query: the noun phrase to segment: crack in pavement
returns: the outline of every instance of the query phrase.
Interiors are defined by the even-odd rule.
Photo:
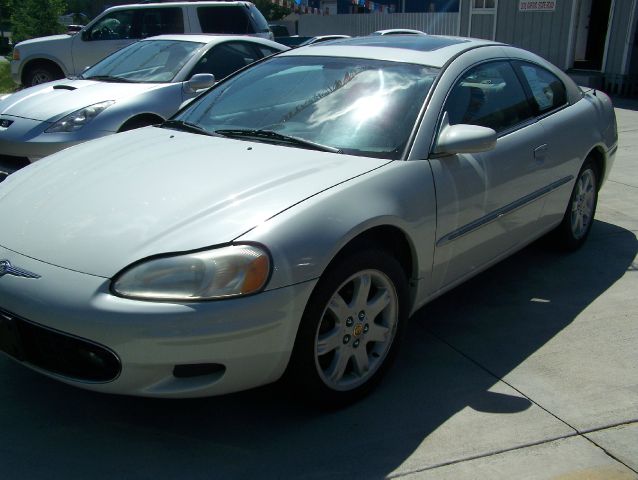
[[[390,476],[387,478],[397,478],[413,473],[417,473],[463,462],[492,456],[521,449],[544,444],[563,439],[575,437],[581,437],[593,445],[601,450],[612,459],[624,466],[638,475],[638,471],[628,465],[591,439],[586,436],[587,434],[638,422],[638,419],[625,421],[596,428],[581,431],[568,422],[549,410],[519,389],[461,350],[428,328],[424,328],[426,332],[446,345],[460,355],[491,376],[508,386],[521,395],[533,404],[572,430],[574,433],[534,442],[528,444],[501,450],[443,463],[425,468],[407,472],[402,472],[394,476]]]

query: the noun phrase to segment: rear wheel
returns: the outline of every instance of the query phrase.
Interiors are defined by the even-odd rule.
[[[394,358],[407,316],[406,311],[407,282],[403,270],[397,261],[384,251],[368,250],[349,256],[323,275],[309,301],[302,319],[289,367],[289,375],[295,388],[304,387],[304,395],[323,406],[332,407],[349,403],[359,398],[376,385]]]
[[[556,242],[559,246],[569,250],[575,250],[581,247],[587,238],[592,227],[597,205],[599,178],[599,174],[593,161],[589,158],[584,164],[580,171],[572,192],[568,206],[561,224],[557,228],[554,234]]]

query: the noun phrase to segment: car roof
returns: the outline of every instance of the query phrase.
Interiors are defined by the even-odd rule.
[[[357,37],[305,46],[283,53],[284,56],[298,56],[302,55],[321,56],[333,56],[357,58],[366,58],[422,64],[434,67],[443,67],[449,60],[465,51],[482,46],[495,45],[504,45],[504,44],[492,41],[459,37],[426,35],[408,35],[386,35]]]
[[[253,43],[257,43],[282,50],[287,50],[289,47],[267,39],[245,35],[206,34],[165,34],[146,38],[139,41],[162,40],[196,42],[206,44],[213,44],[231,41],[245,41]]]
[[[394,29],[388,29],[375,31],[370,35],[386,35],[403,34],[407,34],[426,35],[426,33],[422,31],[411,29],[407,29],[398,28]]]
[[[249,6],[252,2],[240,0],[195,1],[190,1],[186,1],[152,2],[134,3],[112,6],[105,10],[106,11],[125,9],[141,9],[177,6],[210,6],[233,5]]]

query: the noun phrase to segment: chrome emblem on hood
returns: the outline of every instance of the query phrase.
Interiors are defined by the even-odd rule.
[[[39,275],[26,270],[15,267],[7,260],[0,260],[0,277],[3,277],[5,275],[10,275],[27,278],[31,278],[36,279],[42,277]]]

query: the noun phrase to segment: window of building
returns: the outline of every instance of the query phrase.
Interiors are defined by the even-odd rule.
[[[496,0],[473,0],[472,6],[474,10],[479,9],[495,9],[496,7]]]

